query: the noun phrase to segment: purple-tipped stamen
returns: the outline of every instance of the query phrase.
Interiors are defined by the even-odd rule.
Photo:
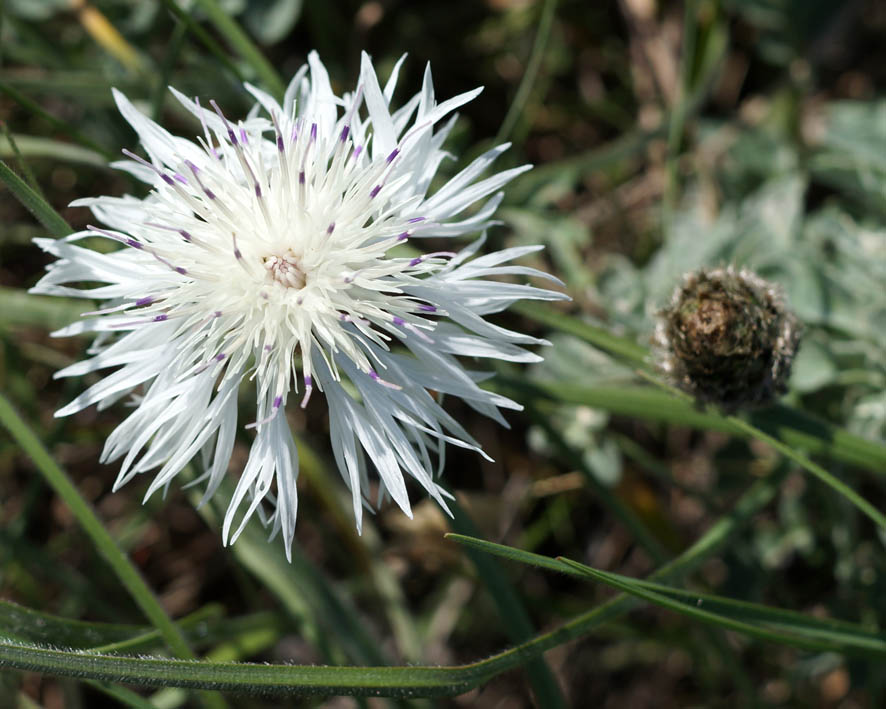
[[[304,395],[300,404],[300,408],[305,409],[310,399],[313,389],[313,383],[312,378],[309,374],[304,376],[305,391]]]
[[[263,419],[254,422],[245,426],[246,429],[256,428],[269,422],[275,417],[280,409],[283,399],[282,395],[277,395],[274,400],[271,413]]]
[[[335,222],[331,222],[333,223],[330,223],[326,231],[327,235],[331,235],[333,232],[335,228]]]

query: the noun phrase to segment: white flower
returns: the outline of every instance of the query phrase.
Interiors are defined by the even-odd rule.
[[[138,134],[148,156],[114,163],[153,187],[147,197],[102,197],[78,200],[103,224],[60,240],[38,239],[40,247],[58,257],[32,292],[105,300],[105,306],[55,335],[98,333],[88,359],[61,370],[56,376],[76,376],[111,367],[117,368],[56,413],[63,417],[96,403],[102,409],[130,394],[136,407],[106,440],[102,462],[123,459],[115,490],[138,474],[159,468],[146,496],[167,485],[200,452],[207,500],[224,477],[233,451],[241,383],[256,382],[255,437],[223,524],[224,543],[233,542],[255,511],[282,536],[289,556],[296,518],[298,457],[284,410],[292,398],[304,408],[315,389],[326,396],[332,452],[352,496],[358,530],[372,466],[379,475],[379,497],[389,494],[407,515],[411,514],[404,473],[414,477],[445,510],[447,493],[435,480],[434,457],[442,469],[445,442],[480,451],[474,439],[442,408],[435,394],[454,396],[506,426],[499,408],[521,409],[515,402],[477,386],[484,375],[464,368],[457,356],[531,362],[541,358],[519,347],[544,341],[491,324],[483,318],[523,298],[554,300],[565,297],[556,292],[491,279],[504,274],[549,277],[535,269],[503,264],[542,247],[512,248],[476,258],[482,238],[458,253],[442,251],[411,257],[395,246],[427,237],[454,237],[484,230],[503,195],[498,190],[528,165],[478,179],[508,145],[489,150],[435,191],[430,186],[447,153],[440,148],[454,123],[453,111],[479,94],[480,88],[437,104],[428,68],[421,91],[397,111],[390,108],[400,62],[383,89],[365,53],[357,91],[336,97],[319,57],[313,52],[287,88],[282,105],[256,87],[245,85],[258,102],[245,121],[232,123],[211,100],[211,109],[173,90],[174,95],[203,125],[197,143],[174,136],[139,112],[120,92],[113,92],[119,109]],[[76,243],[96,235],[122,243],[125,248],[102,254]],[[105,285],[82,289],[83,281]],[[265,517],[263,501],[274,511]]]

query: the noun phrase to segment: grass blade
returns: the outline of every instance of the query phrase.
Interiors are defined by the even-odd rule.
[[[160,633],[170,648],[178,657],[189,659],[196,658],[181,630],[168,615],[137,569],[116,543],[91,507],[65,473],[56,463],[30,428],[13,408],[4,395],[0,394],[0,420],[35,465],[46,481],[65,503],[102,556],[108,563],[119,580],[145,615]],[[208,705],[219,706],[219,698],[204,697]]]
[[[0,178],[10,191],[40,222],[53,236],[60,238],[68,235],[73,231],[70,226],[41,196],[36,193],[6,165],[5,161],[0,160]]]
[[[135,658],[75,653],[8,640],[0,640],[0,667],[152,686],[199,687],[244,692],[311,694],[348,694],[368,696],[450,696],[464,692],[551,649],[585,634],[637,606],[631,595],[622,594],[574,618],[553,631],[545,633],[482,661],[454,667],[438,668],[417,667],[373,668],[230,664]],[[687,573],[720,548],[754,514],[771,501],[783,476],[774,475],[769,479],[756,481],[736,503],[732,511],[712,526],[704,536],[682,554],[653,575],[657,580]]]
[[[467,549],[468,554],[476,568],[479,575],[493,599],[506,632],[512,641],[517,642],[523,641],[531,637],[535,631],[530,618],[516,591],[496,563],[486,555],[473,553]],[[526,670],[536,695],[537,703],[541,706],[553,708],[568,706],[550,669],[542,657],[527,661]],[[476,534],[474,523],[456,500],[450,500],[449,505],[454,515],[450,523],[454,529],[465,534]]]
[[[214,26],[230,43],[243,60],[249,64],[268,90],[279,99],[282,99],[285,87],[279,76],[274,68],[235,20],[223,10],[217,0],[197,0],[198,5],[203,9]]]

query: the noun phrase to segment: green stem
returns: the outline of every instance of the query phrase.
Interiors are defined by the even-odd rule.
[[[121,583],[151,623],[160,633],[169,647],[178,658],[193,660],[197,657],[188,645],[180,628],[175,625],[137,569],[119,547],[91,507],[65,473],[53,459],[37,437],[15,410],[6,397],[0,394],[0,420],[24,451],[31,459],[46,481],[65,502],[96,548],[108,563]],[[223,706],[220,696],[206,701],[208,705]]]

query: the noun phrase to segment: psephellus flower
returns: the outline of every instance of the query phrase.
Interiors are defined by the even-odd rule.
[[[534,362],[541,358],[521,347],[545,342],[495,325],[484,319],[520,299],[561,300],[562,293],[496,279],[516,275],[555,279],[535,269],[508,263],[542,247],[518,247],[478,256],[483,237],[459,251],[436,251],[404,256],[398,245],[484,232],[502,198],[501,188],[529,165],[480,178],[508,145],[491,148],[436,190],[430,187],[447,153],[441,148],[456,119],[453,111],[477,96],[478,88],[437,104],[429,66],[420,92],[395,111],[391,107],[400,61],[382,89],[368,56],[364,54],[357,90],[337,97],[319,57],[313,52],[287,88],[282,104],[254,86],[245,85],[257,102],[244,121],[233,121],[211,100],[208,105],[171,91],[203,127],[195,142],[174,136],[142,114],[117,90],[116,105],[139,136],[148,159],[124,150],[129,159],[114,164],[152,187],[146,198],[97,196],[72,203],[90,208],[100,224],[60,240],[36,239],[41,248],[57,257],[32,292],[102,300],[105,306],[54,335],[98,334],[87,359],[57,372],[60,378],[117,368],[56,413],[66,417],[96,403],[101,410],[129,395],[134,409],[106,440],[102,462],[123,458],[115,490],[139,474],[157,470],[145,498],[169,484],[194,457],[209,500],[223,480],[231,458],[238,421],[238,390],[254,386],[257,413],[246,426],[255,435],[223,523],[223,542],[232,544],[255,512],[282,538],[290,555],[297,510],[298,455],[286,414],[287,406],[306,406],[313,393],[325,395],[333,457],[351,494],[358,531],[373,469],[379,477],[379,501],[388,495],[411,516],[405,477],[412,476],[445,510],[448,494],[436,480],[444,464],[446,442],[482,453],[478,444],[441,405],[442,396],[459,397],[475,410],[507,425],[499,409],[521,409],[516,402],[477,386],[486,374],[466,369],[458,357]],[[77,244],[87,237],[105,237],[122,247],[104,254]]]

